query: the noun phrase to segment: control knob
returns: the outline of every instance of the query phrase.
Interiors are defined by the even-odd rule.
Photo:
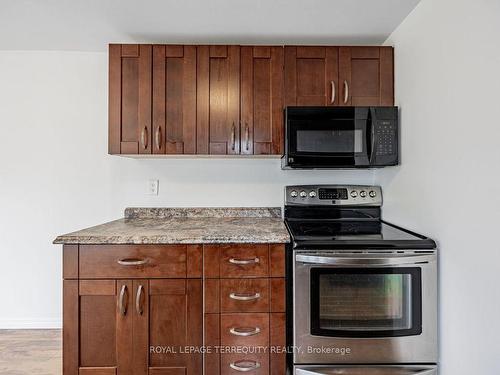
[[[357,191],[353,190],[354,191],[351,191],[350,195],[352,198],[356,198],[358,195]]]
[[[292,198],[293,196],[294,198],[298,196],[298,195],[297,191],[293,190],[293,192],[292,190],[290,194]]]
[[[366,191],[362,190],[363,191],[360,191],[359,195],[361,196],[359,197],[365,198],[367,195]]]
[[[376,195],[377,195],[375,191],[371,190],[369,193],[369,196],[372,198],[376,197]]]
[[[309,194],[310,197],[312,198],[316,197],[316,192],[314,191],[310,191]]]
[[[303,198],[304,198],[308,195],[307,194],[305,191],[301,191],[300,193],[300,197]]]

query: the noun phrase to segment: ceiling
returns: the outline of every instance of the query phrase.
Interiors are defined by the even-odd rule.
[[[105,51],[109,42],[189,43],[280,44],[381,44],[421,0],[175,0],[0,0],[0,50],[60,50]]]

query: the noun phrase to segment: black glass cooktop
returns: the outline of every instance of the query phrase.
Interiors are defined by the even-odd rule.
[[[381,220],[361,221],[313,220],[304,220],[297,219],[293,220],[285,220],[291,234],[295,247],[337,247],[350,248],[354,247],[371,248],[421,248],[430,249],[435,248],[435,244],[433,240]]]

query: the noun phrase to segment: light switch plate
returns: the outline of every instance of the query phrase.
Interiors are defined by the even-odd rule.
[[[148,181],[147,190],[148,195],[158,195],[159,185],[159,180],[155,179],[151,179]]]

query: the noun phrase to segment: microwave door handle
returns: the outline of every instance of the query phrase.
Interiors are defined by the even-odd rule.
[[[337,256],[314,255],[298,254],[295,259],[299,262],[309,264],[344,266],[378,266],[411,265],[416,265],[431,262],[435,260],[434,256],[426,254],[401,255],[385,257],[381,256],[370,256],[366,255],[362,257],[358,256],[343,255]]]
[[[375,147],[375,128],[372,113],[372,108],[370,108],[368,116],[366,123],[367,145],[367,153],[369,158],[369,162],[371,165],[374,161]]]

